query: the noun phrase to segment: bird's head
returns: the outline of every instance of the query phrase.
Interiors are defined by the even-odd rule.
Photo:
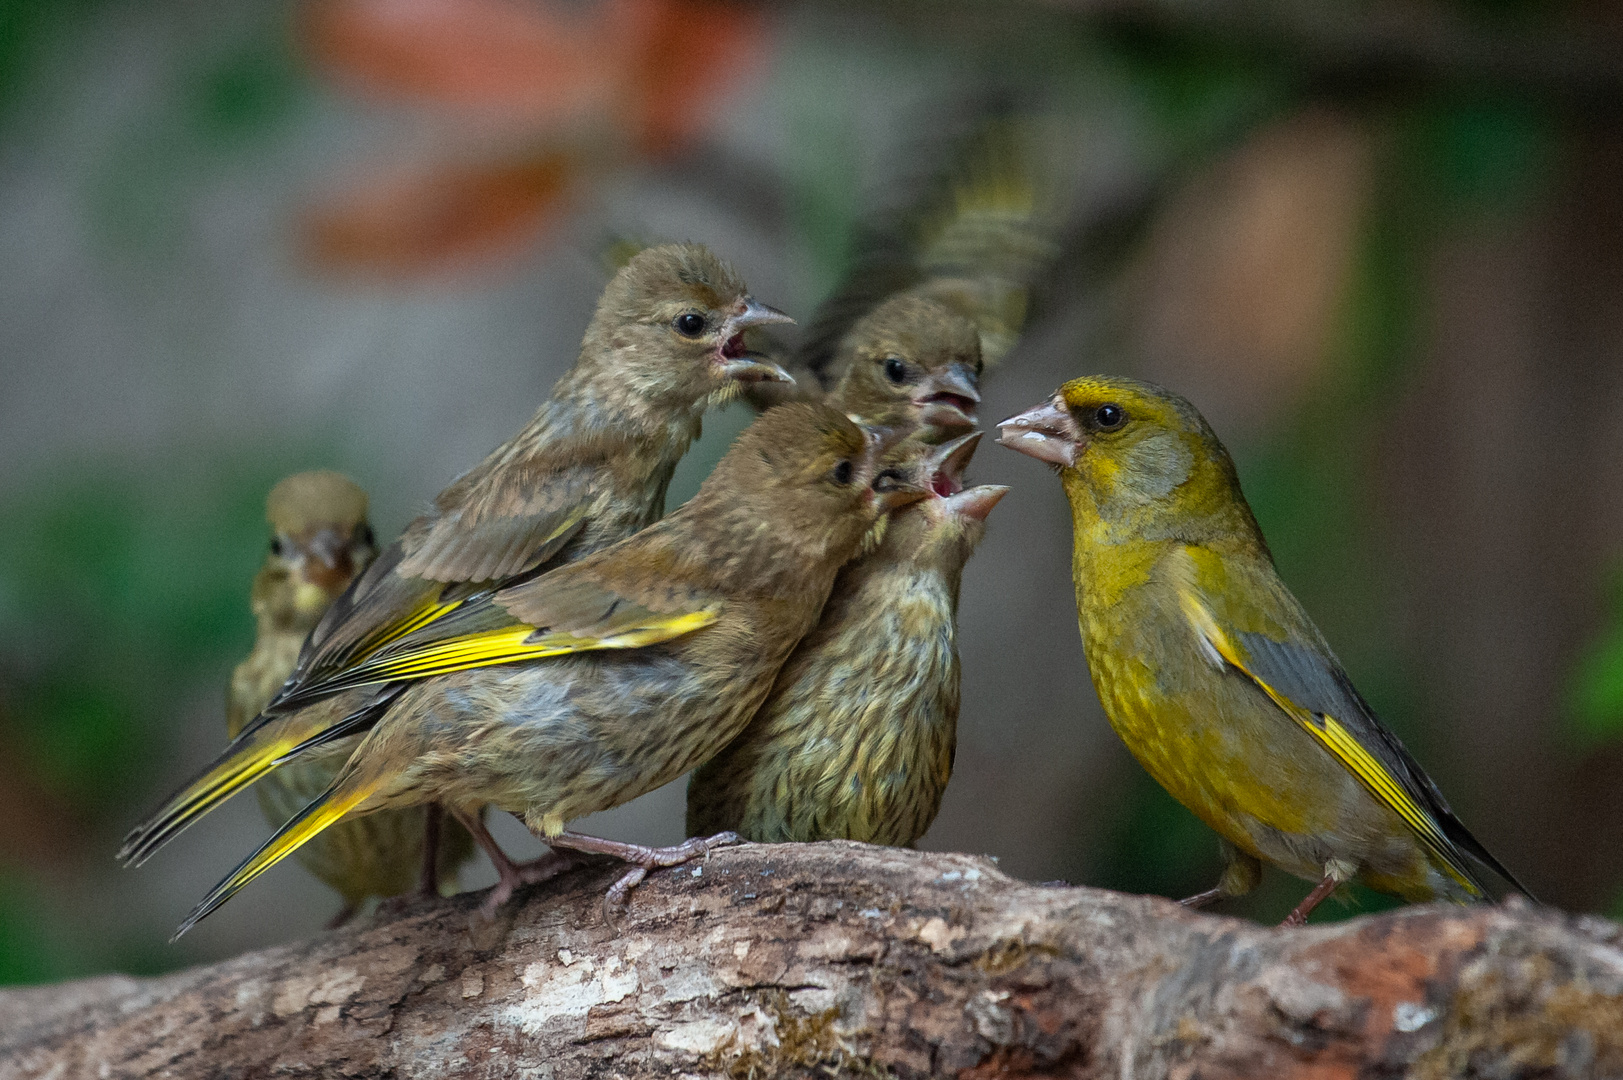
[[[375,538],[367,519],[368,500],[365,492],[344,475],[326,469],[290,475],[273,487],[267,499],[267,518],[273,533],[269,552],[254,586],[254,607],[291,626],[313,626],[320,616],[377,554]]]
[[[1010,489],[1003,485],[965,486],[964,474],[983,433],[972,432],[935,447],[911,440],[892,451],[892,468],[904,473],[928,494],[891,515],[882,538],[875,537],[888,550],[915,563],[939,564],[959,571],[984,535],[986,517]]]
[[[791,403],[769,409],[738,437],[701,489],[699,499],[725,499],[810,559],[822,561],[836,554],[836,565],[854,554],[862,537],[885,512],[924,498],[929,493],[913,473],[886,468],[887,453],[905,432],[861,427],[841,412],[823,404]]]
[[[1230,456],[1197,410],[1186,399],[1153,384],[1117,376],[1087,376],[1067,382],[1048,400],[1000,423],[999,443],[1057,467],[1075,506],[1081,496],[1106,519],[1130,516],[1138,522],[1157,517],[1165,523],[1177,519],[1186,523],[1232,515],[1237,507],[1250,520]]]
[[[844,374],[829,401],[870,424],[916,426],[925,441],[938,442],[974,428],[980,397],[978,383],[982,369],[980,335],[973,323],[934,300],[903,293],[884,302],[854,325],[841,347],[845,351]]]
[[[781,366],[745,348],[745,331],[757,326],[794,321],[787,315],[754,299],[734,270],[700,244],[674,244],[643,249],[624,265],[607,286],[584,342],[581,363],[640,398],[673,407],[702,409],[735,396],[744,384],[767,381],[789,383],[793,381]]]

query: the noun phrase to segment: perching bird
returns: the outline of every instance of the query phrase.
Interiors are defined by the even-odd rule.
[[[267,499],[267,519],[273,530],[271,548],[253,583],[251,604],[258,626],[252,653],[234,670],[228,690],[227,727],[232,738],[265,707],[292,671],[303,642],[327,608],[377,555],[373,532],[367,520],[368,495],[350,479],[333,471],[321,470],[289,475],[273,487]],[[342,896],[344,905],[331,925],[344,923],[368,897],[400,895],[420,881],[425,834],[437,834],[437,867],[454,869],[473,852],[469,836],[458,825],[442,830],[423,807],[381,814],[338,825],[298,852],[298,861]],[[261,808],[274,828],[287,820],[327,789],[344,759],[313,755],[275,772],[256,788]]]
[[[750,327],[789,320],[780,312],[756,302],[733,271],[700,245],[654,247],[638,254],[609,282],[586,333],[577,361],[523,430],[439,494],[432,510],[414,522],[331,608],[307,641],[292,677],[259,717],[249,722],[228,749],[127,837],[119,859],[137,865],[197,818],[270,770],[276,761],[312,741],[331,742],[337,728],[354,734],[384,714],[403,687],[379,684],[333,697],[349,671],[400,638],[427,629],[470,600],[615,543],[659,519],[674,466],[698,433],[704,410],[735,395],[745,382],[788,379],[780,367],[745,352],[742,335]],[[518,880],[519,868],[503,859],[496,867],[509,888]]]
[[[1073,574],[1084,646],[1096,690],[1113,727],[1148,773],[1222,838],[1226,867],[1217,887],[1184,901],[1194,907],[1251,890],[1265,861],[1318,884],[1285,921],[1299,925],[1321,900],[1352,879],[1411,901],[1484,899],[1490,892],[1474,861],[1525,893],[1521,885],[1459,822],[1434,784],[1360,696],[1316,627],[1279,577],[1226,451],[1193,405],[1160,387],[1126,378],[1095,376],[1068,381],[1050,400],[1001,423],[1000,443],[1057,467],[1074,518]]]
[[[728,829],[756,843],[844,839],[910,847],[931,825],[953,768],[959,698],[959,661],[956,643],[956,613],[963,566],[983,535],[986,517],[1008,489],[997,484],[963,488],[962,475],[980,436],[977,432],[934,449],[917,463],[931,495],[890,515],[875,549],[842,568],[815,630],[799,644],[779,674],[771,694],[745,730],[716,757],[695,771],[688,787],[687,833],[700,836]]]
[[[853,326],[840,342],[838,362],[841,378],[824,400],[864,423],[889,427],[917,428],[916,437],[927,442],[939,442],[974,428],[979,400],[978,383],[982,368],[980,337],[972,323],[933,300],[902,293],[883,302]]]
[[[486,804],[512,812],[553,848],[616,855],[634,864],[606,901],[612,903],[653,867],[675,864],[733,837],[701,838],[668,850],[642,848],[567,832],[569,820],[618,805],[672,780],[725,747],[753,715],[791,649],[813,627],[840,566],[849,560],[882,512],[925,495],[915,478],[880,468],[882,443],[830,407],[798,404],[771,410],[741,435],[691,501],[633,537],[546,574],[485,593],[424,628],[382,647],[338,678],[340,687],[404,686],[393,706],[369,729],[328,792],[286,825],[205,899],[180,928],[183,932],[268,868],[334,823],[353,815],[436,802],[448,807],[484,843],[475,813]]]

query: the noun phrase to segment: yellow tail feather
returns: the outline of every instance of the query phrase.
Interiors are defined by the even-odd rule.
[[[356,784],[352,778],[348,781],[353,787],[339,789],[346,781],[342,779],[288,822],[259,849],[214,888],[194,909],[169,940],[176,940],[232,897],[246,885],[343,817],[373,793],[379,785],[378,781]]]
[[[318,723],[307,719],[301,722],[297,714],[240,736],[204,773],[167,801],[163,807],[128,835],[117,857],[126,865],[139,866],[165,843],[212,809],[242,790],[276,766],[280,759],[328,726],[324,718]]]

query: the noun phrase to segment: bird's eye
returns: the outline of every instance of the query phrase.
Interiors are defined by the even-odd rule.
[[[370,548],[375,547],[376,543],[374,529],[367,523],[362,523],[356,530],[353,537],[353,542],[355,546]]]
[[[277,557],[285,557],[288,546],[280,536],[274,536],[270,543],[270,550],[271,554]]]
[[[1094,415],[1094,423],[1100,430],[1111,431],[1118,429],[1127,421],[1125,410],[1120,406],[1112,402],[1099,406]]]
[[[835,483],[842,486],[849,484],[854,476],[854,467],[851,461],[843,460],[837,464],[832,473],[832,477]]]
[[[907,371],[905,363],[899,357],[891,356],[884,361],[884,372],[887,378],[894,384],[900,384],[904,381]]]
[[[674,328],[678,333],[691,338],[700,336],[704,332],[707,322],[702,315],[694,312],[687,312],[678,316],[673,323]]]

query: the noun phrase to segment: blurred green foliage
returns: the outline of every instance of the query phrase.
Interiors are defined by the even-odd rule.
[[[1615,573],[1609,589],[1607,623],[1599,634],[1585,649],[1571,679],[1569,692],[1571,729],[1579,743],[1589,748],[1623,739],[1623,569]]]

